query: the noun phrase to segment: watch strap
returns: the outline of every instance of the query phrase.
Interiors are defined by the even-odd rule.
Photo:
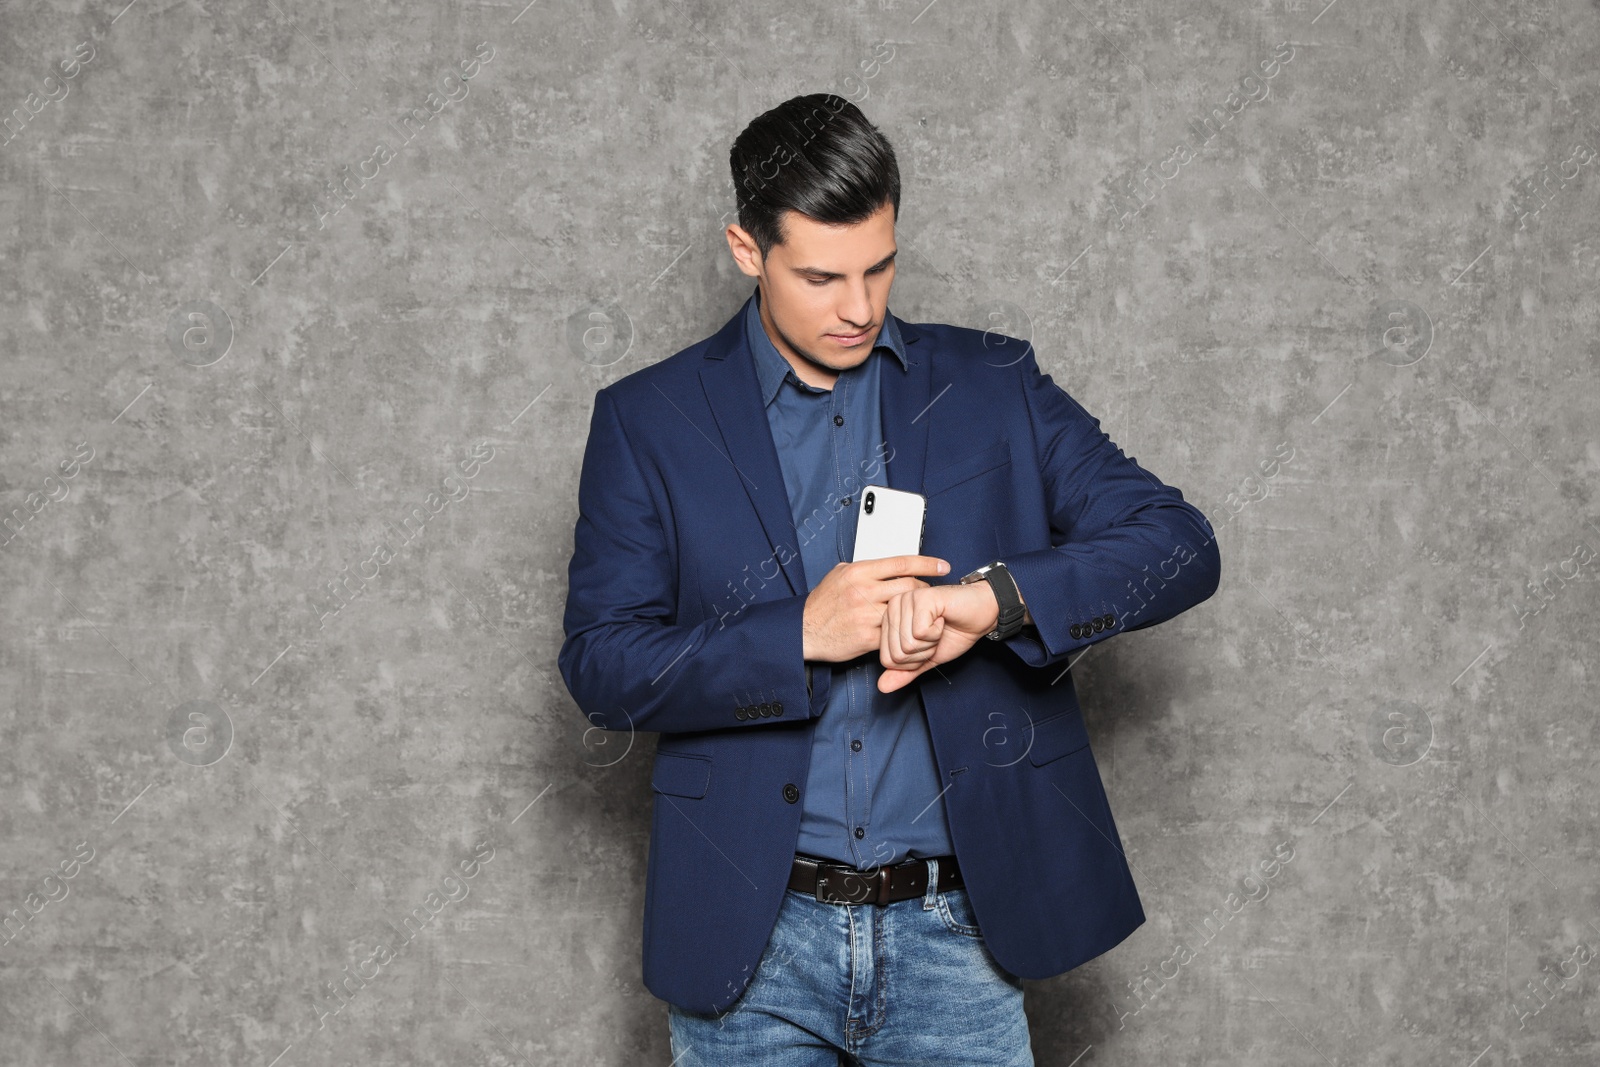
[[[1025,611],[1018,588],[1012,575],[1003,562],[997,560],[978,569],[962,580],[981,578],[988,581],[997,599],[999,610],[995,628],[986,635],[990,640],[1003,640],[1013,636],[1022,629]]]

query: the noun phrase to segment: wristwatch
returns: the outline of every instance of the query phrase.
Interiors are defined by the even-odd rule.
[[[978,568],[960,579],[960,584],[971,584],[981,580],[988,580],[1000,607],[995,629],[985,635],[992,640],[1003,640],[1016,634],[1024,626],[1025,608],[1014,578],[1003,562],[996,560]]]

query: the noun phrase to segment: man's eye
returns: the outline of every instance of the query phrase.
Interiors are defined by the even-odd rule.
[[[832,279],[827,278],[821,279],[807,278],[808,283],[814,286],[827,285]],[[870,269],[866,272],[868,275],[881,274],[887,271],[887,265]]]

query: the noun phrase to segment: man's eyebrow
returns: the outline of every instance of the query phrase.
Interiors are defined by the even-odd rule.
[[[821,268],[802,266],[797,266],[790,269],[796,273],[815,276],[820,276],[826,279],[841,278],[845,276],[842,272],[829,271]],[[868,268],[868,272],[885,267],[896,258],[897,248],[872,266]]]

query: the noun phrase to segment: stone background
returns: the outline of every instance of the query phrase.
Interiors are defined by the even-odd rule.
[[[1596,428],[1600,10],[1595,3],[905,3],[260,3],[94,2],[7,4],[0,36],[0,353],[0,841],[0,1060],[7,1064],[666,1064],[666,1010],[638,980],[652,738],[590,737],[555,668],[580,464],[594,391],[713,332],[750,293],[720,235],[733,203],[727,148],[746,121],[792,94],[828,90],[854,99],[897,145],[904,183],[894,312],[1030,337],[1052,373],[1129,453],[1200,506],[1219,531],[1225,573],[1218,595],[1175,621],[1094,648],[1074,674],[1149,921],[1113,952],[1027,991],[1039,1064],[1581,1065],[1600,1057],[1593,649],[1600,437]],[[426,514],[425,530],[374,575],[364,561],[407,514]],[[367,962],[426,901],[430,921],[387,963]],[[334,1015],[328,989],[348,968],[373,976]],[[1243,882],[1277,848],[1294,850],[1271,882]]]

